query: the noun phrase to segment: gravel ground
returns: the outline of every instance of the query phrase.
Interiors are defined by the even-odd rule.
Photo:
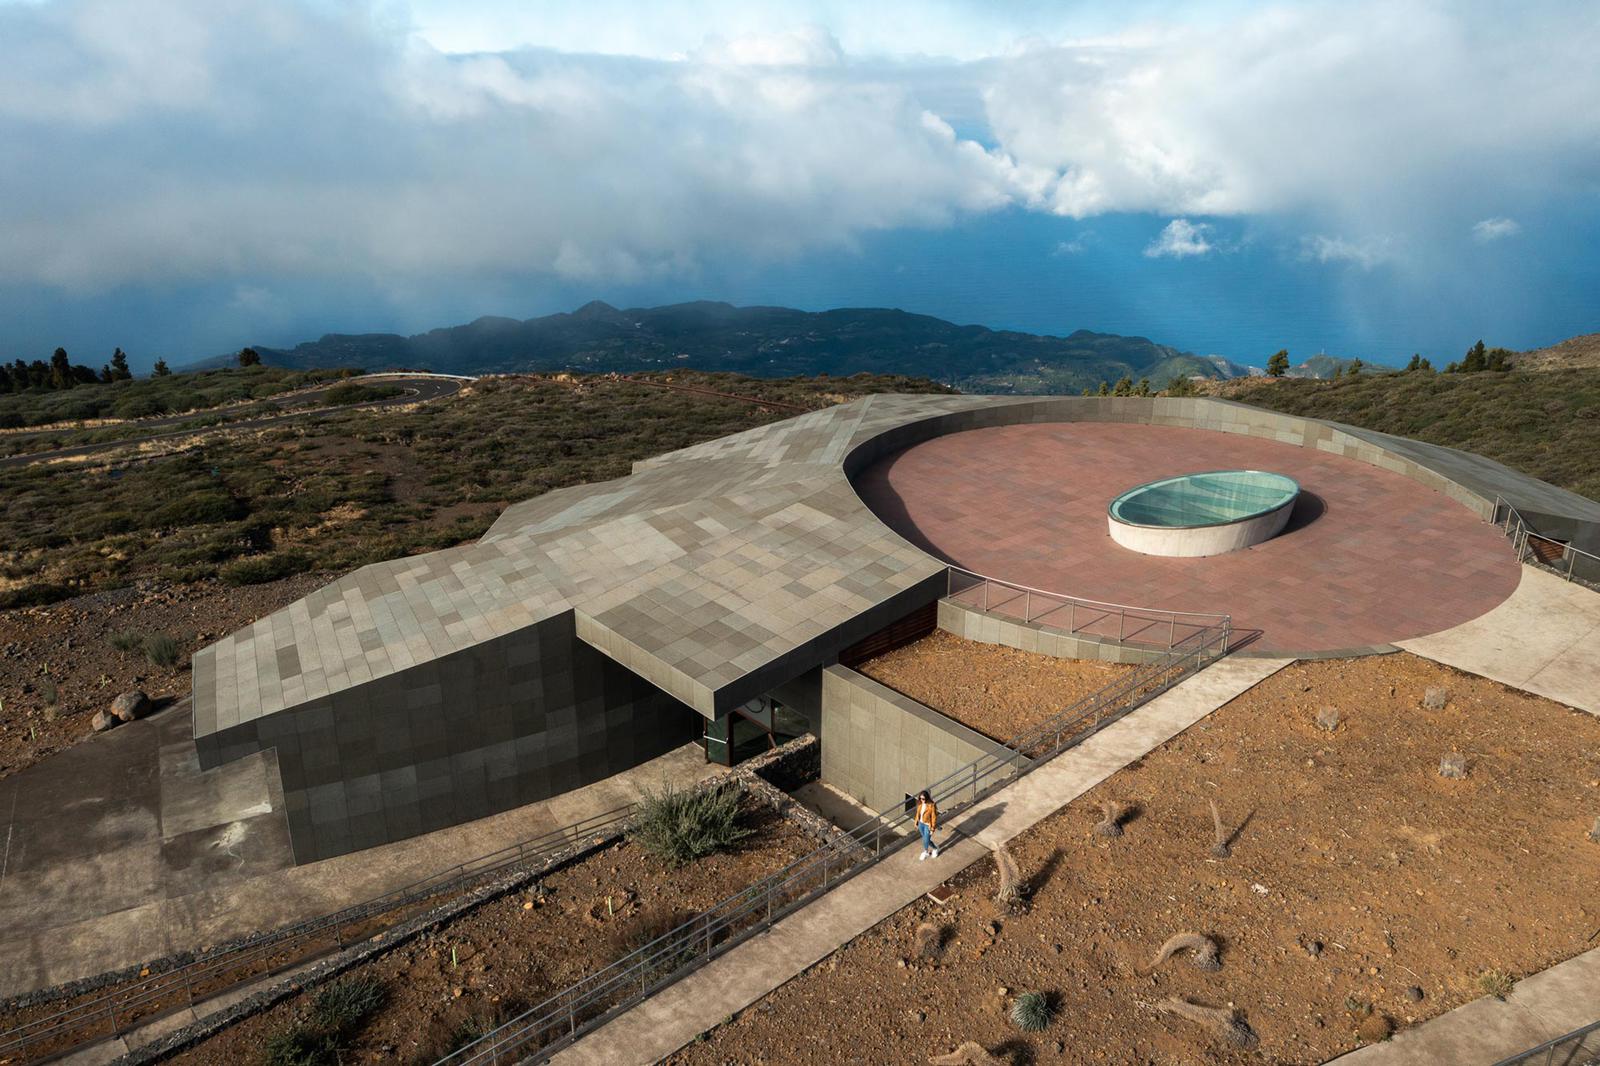
[[[1600,719],[1404,653],[1353,660],[1298,663],[1273,676],[1011,842],[1030,897],[1028,912],[1014,916],[995,905],[996,867],[987,859],[952,877],[957,896],[942,908],[922,898],[668,1060],[678,1066],[922,1063],[973,1039],[1008,1063],[1198,1064],[1317,1063],[1484,995],[1499,975],[1524,977],[1594,946],[1600,918],[1593,876],[1600,849],[1585,836],[1600,808]],[[1156,1010],[1168,996],[1238,1013],[1261,1042],[1257,1051],[1236,1051],[1206,1027]],[[1212,936],[1220,948],[1221,970],[1202,972],[1180,955],[1147,972],[1157,948],[1180,931]],[[1059,1009],[1045,1032],[1025,1034],[1003,1014],[1022,991],[1044,991]],[[1094,834],[1101,799],[1132,805],[1119,839]],[[1230,858],[1212,856],[1211,798],[1234,836]],[[942,945],[928,962],[917,959],[916,929],[932,924]],[[1466,755],[1466,778],[1440,777],[1440,759],[1453,751]],[[1331,733],[1315,723],[1325,706],[1341,715]],[[1423,704],[1430,687],[1449,691],[1441,710]]]

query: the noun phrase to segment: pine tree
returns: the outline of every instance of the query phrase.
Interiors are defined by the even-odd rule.
[[[1348,368],[1347,375],[1353,377],[1359,375],[1365,365],[1360,358],[1354,358],[1351,362]]]
[[[164,359],[158,358],[155,362],[152,371],[152,376],[157,377],[169,376],[171,372]]]
[[[1141,378],[1134,395],[1145,397],[1149,396],[1151,392],[1149,377]]]
[[[1420,369],[1421,363],[1420,353],[1414,353],[1410,360],[1404,369],[1407,372],[1412,372]]]
[[[108,384],[115,380],[112,368],[109,364],[104,364],[97,379],[99,383]]]
[[[49,387],[53,389],[69,389],[75,384],[68,355],[64,348],[57,347],[54,352],[51,359],[50,368]]]
[[[1272,377],[1283,377],[1289,368],[1289,352],[1285,349],[1281,349],[1267,360],[1266,370],[1267,374]]]
[[[1120,397],[1124,397],[1130,395],[1133,388],[1133,384],[1129,376],[1124,376],[1118,381],[1113,389],[1112,395]]]
[[[1419,369],[1429,372],[1433,372],[1434,370],[1430,360],[1426,358],[1421,358]]]
[[[261,360],[259,354],[252,348],[246,347],[239,352],[237,357],[238,365],[242,368],[261,365]]]
[[[129,367],[125,353],[118,347],[114,351],[110,364],[112,380],[131,380],[133,376]]]
[[[1103,397],[1110,395],[1110,386],[1106,381],[1102,381],[1099,386],[1097,394],[1098,396]]]

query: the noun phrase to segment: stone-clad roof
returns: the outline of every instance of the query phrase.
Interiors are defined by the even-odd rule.
[[[1199,426],[1335,450],[1429,480],[1481,511],[1486,483],[1512,497],[1558,491],[1484,460],[1436,448],[1400,448],[1376,435],[1206,399],[1095,399],[881,394],[644,460],[624,479],[557,490],[508,508],[479,542],[364,567],[199,652],[192,663],[196,735],[205,736],[441,657],[571,610],[579,637],[708,717],[722,712],[717,693],[943,570],[943,564],[895,535],[862,504],[845,474],[846,457],[860,445],[913,444],[904,427],[945,414],[945,431],[995,421],[1091,418]],[[1468,485],[1454,481],[1471,467]]]
[[[210,733],[399,671],[575,608],[581,637],[709,717],[717,689],[940,571],[943,566],[890,532],[862,505],[840,469],[851,443],[879,427],[984,401],[975,397],[882,396],[813,413],[638,463],[633,474],[613,481],[557,490],[508,508],[477,543],[363,567],[196,654],[193,679],[197,732]]]

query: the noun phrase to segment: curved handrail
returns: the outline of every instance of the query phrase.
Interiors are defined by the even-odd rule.
[[[1023,591],[1058,598],[1085,606],[1122,611],[1204,618],[1212,619],[1216,623],[1231,621],[1231,615],[1226,613],[1182,611],[1122,604],[1094,600],[1071,594],[1028,586],[989,576],[949,563],[948,569],[988,583]]]

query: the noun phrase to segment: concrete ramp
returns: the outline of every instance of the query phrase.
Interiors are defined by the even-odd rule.
[[[1404,650],[1600,716],[1600,594],[1525,564],[1519,584],[1510,597],[1482,616],[1447,630],[1398,643]]]

